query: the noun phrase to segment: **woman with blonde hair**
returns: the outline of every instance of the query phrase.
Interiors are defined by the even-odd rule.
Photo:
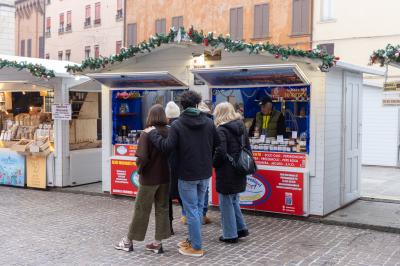
[[[228,159],[228,154],[237,161],[243,145],[250,151],[250,145],[245,126],[243,122],[240,114],[236,112],[232,104],[224,102],[217,105],[214,111],[214,120],[220,140],[220,145],[217,149],[214,158],[214,164],[216,175],[216,189],[218,193],[221,216],[221,220],[223,233],[219,240],[228,243],[237,243],[239,238],[245,237],[249,235],[247,227],[240,209],[239,198],[239,193],[244,192],[246,188],[247,175],[239,174]]]

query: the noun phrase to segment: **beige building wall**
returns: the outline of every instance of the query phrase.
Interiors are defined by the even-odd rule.
[[[400,44],[400,29],[397,20],[400,7],[400,1],[396,0],[387,0],[379,2],[370,0],[353,0],[349,1],[341,0],[315,0],[314,9],[313,38],[313,47],[319,44],[334,43],[334,54],[339,57],[344,61],[364,66],[368,65],[370,56],[374,50],[384,48],[388,43],[395,44]],[[389,74],[391,78],[400,79],[400,71],[393,68],[389,68]],[[324,4],[328,5],[331,1],[331,11],[324,13]],[[331,13],[331,19],[324,19],[325,13]],[[373,67],[381,69],[378,64]],[[382,79],[378,79],[379,81],[377,84],[382,82]],[[329,9],[329,5],[325,7]],[[372,82],[375,80],[370,78]]]
[[[296,35],[292,33],[292,24],[293,0],[185,0],[126,0],[127,10],[126,24],[137,23],[137,42],[147,40],[150,36],[155,34],[155,23],[156,19],[166,18],[166,27],[167,33],[172,26],[172,18],[178,16],[183,16],[183,24],[186,29],[193,25],[198,30],[203,30],[205,33],[210,32],[214,32],[225,35],[230,33],[230,9],[243,7],[243,39],[249,42],[271,42],[276,44],[287,45],[298,48],[307,49],[311,48],[311,29],[309,29],[307,34]],[[269,4],[269,32],[267,38],[254,38],[254,13],[255,5]],[[309,23],[311,23],[311,7],[312,0],[300,0],[309,2],[307,12],[309,19]]]
[[[78,63],[85,59],[85,47],[90,47],[90,56],[95,57],[94,47],[99,45],[99,54],[103,56],[108,56],[116,53],[116,41],[123,41],[123,17],[116,18],[117,12],[117,0],[76,0],[62,1],[56,0],[46,6],[46,23],[48,18],[52,19],[50,31],[48,34],[46,25],[45,54],[51,59],[59,59],[59,52],[62,53],[62,59],[67,60],[66,51],[70,50],[70,56],[69,60]],[[95,3],[101,3],[100,14],[101,23],[95,25]],[[86,5],[90,5],[90,14],[91,22],[89,26],[85,26],[86,10]],[[71,11],[71,31],[67,32],[66,29],[68,11]],[[59,32],[60,24],[60,13],[64,13],[64,32]],[[122,0],[122,7],[125,7]]]
[[[43,37],[44,23],[45,0],[17,0],[15,3],[16,12],[15,19],[15,54],[21,56],[27,56],[39,58],[43,55],[43,51],[44,39],[40,39]],[[29,55],[28,41],[31,40],[31,54]],[[42,53],[39,52],[42,47]]]
[[[0,0],[0,54],[15,55],[15,5],[13,0]]]

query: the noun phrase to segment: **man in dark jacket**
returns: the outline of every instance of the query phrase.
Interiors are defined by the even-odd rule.
[[[215,149],[219,144],[219,139],[213,121],[196,108],[201,101],[201,96],[197,93],[193,91],[189,91],[182,94],[181,101],[184,110],[180,116],[171,126],[168,137],[164,138],[151,128],[145,130],[149,133],[150,139],[157,148],[166,154],[176,149],[178,166],[178,188],[187,217],[187,221],[189,232],[189,239],[179,243],[179,252],[184,255],[200,257],[198,256],[203,256],[201,230],[203,215],[204,197],[209,185],[209,181],[212,174],[212,170],[213,156]]]

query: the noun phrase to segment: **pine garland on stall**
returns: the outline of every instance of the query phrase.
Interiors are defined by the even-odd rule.
[[[55,77],[54,71],[46,69],[44,66],[38,64],[34,64],[25,62],[20,62],[4,60],[0,58],[0,69],[7,68],[14,68],[20,71],[25,69],[29,71],[33,76],[44,79],[49,79]]]
[[[400,64],[400,45],[395,46],[390,44],[389,44],[384,48],[386,49],[381,49],[374,51],[372,55],[370,57],[370,64],[374,64],[379,63],[381,67],[382,66],[387,65],[391,63],[395,63]]]
[[[84,60],[80,66],[78,65],[67,66],[68,72],[81,72],[86,69],[97,70],[104,68],[117,62],[121,62],[136,55],[141,53],[150,52],[155,48],[164,44],[186,42],[191,42],[214,48],[221,48],[228,52],[246,51],[252,54],[267,52],[283,60],[287,60],[291,56],[304,57],[312,59],[319,59],[323,62],[320,66],[321,71],[328,71],[335,63],[340,58],[328,54],[325,49],[318,47],[315,49],[306,51],[288,47],[284,47],[279,45],[270,44],[269,42],[256,44],[243,42],[243,41],[232,40],[229,35],[224,36],[220,35],[216,37],[212,31],[206,35],[202,31],[198,31],[191,27],[187,32],[183,27],[178,30],[171,28],[168,34],[158,34],[150,37],[148,41],[141,42],[136,46],[131,46],[128,48],[122,48],[119,54],[113,55],[108,57],[90,58]]]

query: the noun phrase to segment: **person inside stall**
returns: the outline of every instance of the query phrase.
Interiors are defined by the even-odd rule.
[[[286,128],[285,127],[285,119],[282,113],[278,111],[273,109],[272,99],[268,96],[264,96],[259,103],[261,110],[257,113],[255,118],[249,130],[249,135],[252,137],[257,137],[264,134],[267,137],[276,137],[279,135],[285,135]]]

